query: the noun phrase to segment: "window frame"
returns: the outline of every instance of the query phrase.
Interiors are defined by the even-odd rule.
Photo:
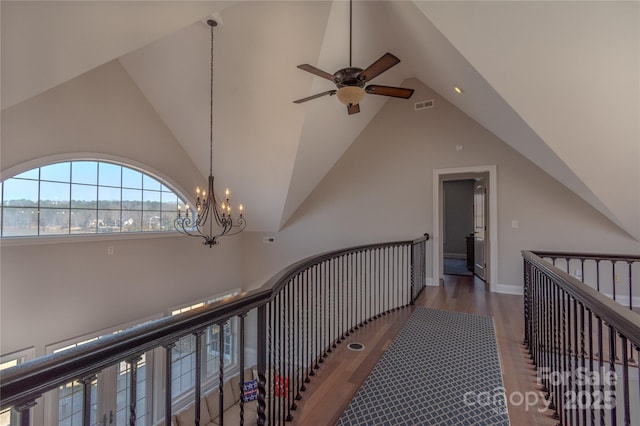
[[[109,163],[128,168],[140,172],[143,176],[149,176],[171,191],[177,196],[179,201],[194,205],[192,197],[184,195],[190,193],[182,188],[177,182],[165,174],[150,166],[130,159],[112,155],[95,153],[72,153],[47,156],[25,162],[15,166],[0,171],[0,183],[11,178],[34,169],[58,163],[86,161]],[[128,232],[61,234],[13,236],[4,236],[0,238],[3,245],[11,246],[16,245],[46,244],[114,240],[176,237],[180,235],[177,231],[171,230],[163,231],[142,231]]]
[[[207,297],[172,307],[167,311],[166,315],[169,316],[175,315],[226,299],[240,294],[242,290],[239,288],[234,288],[229,290]],[[229,321],[231,352],[230,360],[228,366],[225,361],[224,373],[225,377],[231,376],[239,371],[239,338],[238,334],[239,330],[237,317],[232,317]],[[172,412],[178,412],[193,402],[194,387],[192,386],[177,395],[172,395]],[[207,367],[203,366],[201,387],[203,395],[216,389],[219,384],[219,378],[217,369],[209,376],[205,371]],[[208,326],[202,338],[201,354],[205,365],[207,362],[207,357],[211,355],[208,349],[208,341],[209,329],[218,327],[217,323]],[[158,368],[155,372],[161,383],[165,380],[164,366],[160,369],[158,364]],[[162,355],[157,354],[156,359],[166,356],[166,351],[162,349]],[[156,418],[163,415],[163,413],[156,412]],[[194,339],[194,335],[182,336]],[[188,356],[192,356],[195,352],[191,352]],[[161,350],[157,347],[156,351]]]

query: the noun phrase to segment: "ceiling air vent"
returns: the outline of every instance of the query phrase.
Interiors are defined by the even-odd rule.
[[[429,108],[433,108],[434,106],[434,100],[428,100],[424,101],[417,102],[414,104],[414,108],[416,111]]]

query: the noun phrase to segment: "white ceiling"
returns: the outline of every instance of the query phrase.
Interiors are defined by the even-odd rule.
[[[295,68],[306,62],[331,73],[348,65],[348,1],[319,1],[76,1],[1,1],[2,106],[3,110],[117,58],[203,174],[208,175],[208,129],[209,28],[203,21],[213,14],[222,24],[215,30],[214,171],[221,187],[231,186],[235,198],[246,203],[252,230],[275,231],[282,227],[385,102],[410,102],[368,95],[361,104],[361,113],[350,116],[334,97],[324,97],[298,106],[291,101],[333,88],[331,83]],[[636,239],[640,239],[640,4],[636,2],[514,2],[354,1],[353,66],[365,67],[389,50],[403,62],[374,80],[375,84],[401,85],[404,80],[415,76],[568,187]],[[456,96],[451,87],[461,85],[465,94]]]

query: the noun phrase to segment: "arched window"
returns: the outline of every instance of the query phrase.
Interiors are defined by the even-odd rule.
[[[36,236],[173,231],[173,224],[179,206],[184,209],[184,201],[162,182],[139,170],[118,163],[105,161],[80,160],[54,163],[32,169],[2,181],[1,227],[0,232],[2,237]]]

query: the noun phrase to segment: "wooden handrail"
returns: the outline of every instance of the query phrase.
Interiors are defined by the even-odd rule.
[[[640,255],[613,254],[591,253],[563,252],[549,251],[530,251],[543,259],[544,257],[555,258],[571,259],[582,260],[605,260],[629,262],[640,262]]]

